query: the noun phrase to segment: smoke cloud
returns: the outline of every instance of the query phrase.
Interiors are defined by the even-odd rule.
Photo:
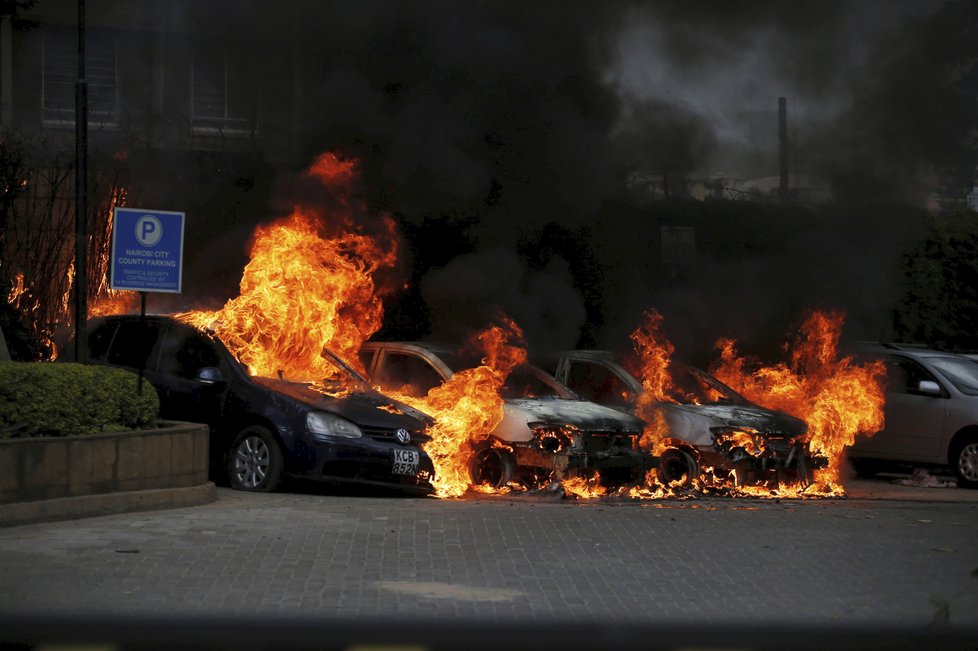
[[[780,342],[790,319],[814,305],[846,309],[860,336],[882,334],[897,284],[898,251],[916,232],[920,214],[896,204],[930,205],[939,171],[959,154],[945,145],[965,133],[967,124],[944,73],[967,46],[927,49],[947,26],[945,7],[954,7],[957,24],[978,24],[975,6],[904,0],[833,3],[660,1],[562,2],[337,0],[287,3],[277,8],[219,1],[198,3],[185,14],[190,31],[232,13],[234,30],[251,38],[255,74],[301,93],[283,112],[299,135],[295,144],[306,161],[329,149],[361,159],[364,196],[373,210],[393,213],[404,227],[413,273],[401,309],[418,309],[417,315],[390,314],[390,336],[411,331],[406,324],[427,322],[432,336],[459,338],[497,307],[515,319],[535,346],[621,345],[646,308],[659,308],[691,353],[700,355],[719,335]],[[717,192],[749,179],[778,177],[777,98],[788,99],[792,184],[863,202],[816,220],[803,206],[717,210],[716,205],[651,201],[651,191],[682,199],[692,179],[707,180]],[[696,263],[668,265],[662,259],[661,226],[689,226],[696,232]],[[272,185],[272,215],[293,199],[289,184]]]

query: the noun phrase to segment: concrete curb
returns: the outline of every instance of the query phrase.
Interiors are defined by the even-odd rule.
[[[67,520],[129,512],[155,510],[195,506],[217,501],[217,490],[212,482],[196,486],[119,492],[57,498],[0,505],[0,527],[12,526],[59,520]]]

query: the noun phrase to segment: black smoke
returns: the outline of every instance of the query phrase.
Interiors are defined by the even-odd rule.
[[[389,304],[383,336],[457,338],[499,308],[523,326],[531,347],[621,346],[647,308],[665,313],[667,330],[686,348],[700,355],[720,335],[762,342],[779,342],[805,309],[821,306],[847,310],[856,336],[885,337],[890,307],[895,300],[899,252],[919,232],[920,208],[931,206],[942,183],[970,184],[974,161],[966,139],[975,120],[974,90],[968,91],[978,17],[977,5],[906,0],[837,2],[570,1],[552,2],[414,0],[265,3],[212,1],[187,5],[185,29],[204,33],[220,29],[224,43],[246,42],[256,78],[267,81],[262,106],[277,115],[297,164],[330,149],[362,160],[363,197],[374,210],[393,213],[401,223],[411,267],[404,295]],[[734,180],[778,176],[777,97],[788,98],[792,183],[822,189],[834,202],[818,209],[798,200],[787,207],[766,201],[730,201]],[[662,226],[693,226],[697,239],[696,259],[677,264],[663,262]],[[692,179],[709,179],[721,201],[693,201]],[[291,200],[281,184],[268,183],[273,214]]]

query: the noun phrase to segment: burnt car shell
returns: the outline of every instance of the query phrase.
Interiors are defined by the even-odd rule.
[[[808,481],[812,470],[826,465],[827,459],[810,455],[806,441],[807,424],[801,419],[754,404],[708,373],[689,365],[675,364],[674,378],[692,388],[706,387],[712,395],[712,400],[657,402],[656,406],[666,421],[671,445],[682,453],[665,458],[660,465],[660,477],[672,482],[684,473],[688,478],[698,474],[700,466],[738,470],[738,480],[755,481],[790,469],[804,481]],[[618,362],[610,351],[580,350],[561,353],[549,359],[556,377],[585,397],[633,413],[643,388],[640,382]],[[670,463],[670,459],[680,459],[680,464]]]
[[[554,473],[558,477],[599,474],[605,485],[636,484],[655,463],[655,458],[638,450],[637,442],[645,423],[634,416],[584,399],[533,364],[523,364],[512,371],[501,391],[504,400],[502,421],[489,433],[485,441],[474,442],[470,468],[474,482],[501,486],[514,479],[528,485],[539,483]],[[458,346],[425,342],[366,342],[361,350],[361,360],[373,380],[383,389],[408,389],[419,397],[477,361],[461,355]]]
[[[793,439],[806,433],[808,427],[804,421],[793,416],[754,405],[705,405],[659,402],[658,406],[663,412],[672,435],[696,446],[712,446],[716,433],[727,429],[736,430],[742,429],[756,431],[774,439]]]
[[[644,421],[613,409],[574,397],[557,397],[532,399],[510,398],[504,405],[504,419],[489,435],[510,445],[516,466],[543,468],[552,467],[563,474],[588,476],[592,472],[598,473],[605,485],[613,486],[638,482],[647,470],[655,465],[655,458],[637,451],[637,439],[644,427]],[[475,468],[472,473],[476,475],[480,472]],[[477,454],[473,462],[480,461]]]

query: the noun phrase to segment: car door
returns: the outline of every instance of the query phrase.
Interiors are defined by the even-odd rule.
[[[231,373],[227,362],[214,342],[204,334],[192,327],[172,322],[167,329],[160,345],[160,357],[155,381],[161,401],[161,418],[208,424],[213,431],[220,426],[224,400],[227,394]],[[220,375],[215,377],[212,370],[209,376],[201,378],[202,369],[216,369]]]
[[[120,319],[114,329],[111,321],[104,327],[96,331],[90,338],[90,350],[94,353],[91,357],[92,361],[103,363],[128,369],[139,375],[138,386],[141,392],[145,383],[151,384],[159,394],[161,389],[156,372],[159,360],[159,346],[163,333],[163,324],[157,319]]]
[[[919,362],[902,356],[892,356],[886,360],[887,370],[886,404],[884,411],[884,429],[871,436],[860,435],[852,449],[857,456],[870,456],[885,459],[924,462],[941,462],[941,442],[944,434],[946,405],[946,390],[940,395],[930,395],[920,391],[920,381],[929,381],[941,386],[941,382]]]

